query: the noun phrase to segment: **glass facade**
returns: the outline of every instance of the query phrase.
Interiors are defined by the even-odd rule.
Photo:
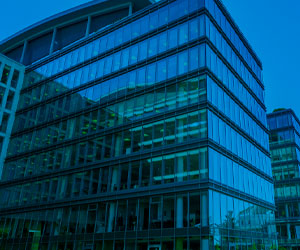
[[[285,249],[292,250],[299,248],[300,240],[300,224],[299,215],[300,203],[298,202],[300,195],[299,177],[300,171],[300,123],[295,113],[291,110],[279,110],[269,114],[268,115],[268,126],[270,130],[270,148],[272,163],[272,167],[273,177],[275,181],[274,187],[275,189],[275,201],[277,209],[276,216],[276,222],[279,246]]]
[[[156,3],[137,13],[97,32],[94,38],[75,44],[65,53],[59,53],[27,68],[3,172],[3,179],[0,183],[0,249],[42,249],[53,250],[82,249],[88,250],[131,249],[165,250],[178,249],[277,249],[273,180],[270,162],[267,123],[264,102],[264,86],[261,79],[261,63],[220,2],[212,0],[169,0]]]
[[[20,92],[24,77],[24,73],[25,67],[1,54],[0,55],[0,181],[2,174],[4,161],[6,156],[10,137],[12,129],[18,102],[20,94]]]

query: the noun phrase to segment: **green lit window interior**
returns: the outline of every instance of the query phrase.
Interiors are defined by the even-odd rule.
[[[7,84],[8,79],[11,68],[10,66],[6,65],[5,64],[2,75],[1,80],[2,83]]]

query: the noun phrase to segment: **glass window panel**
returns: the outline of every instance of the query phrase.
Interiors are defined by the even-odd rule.
[[[14,89],[15,88],[17,87],[18,79],[19,81],[19,76],[20,74],[18,70],[14,70],[13,76],[11,81],[11,85]]]
[[[166,32],[164,33],[159,36],[159,49],[158,47],[159,53],[161,53],[167,50],[167,38],[168,40],[167,36],[167,33]]]
[[[152,160],[153,176],[152,183],[153,185],[157,185],[162,183],[162,157],[156,157],[158,158],[153,158]]]
[[[153,197],[151,198],[150,209],[150,228],[153,229],[161,229],[162,215],[162,206],[161,197]]]
[[[174,204],[174,196],[165,196],[163,199],[163,228],[174,228],[174,217],[175,213]]]
[[[140,165],[139,162],[133,162],[131,165],[131,175],[130,184],[130,188],[138,188],[139,182]]]
[[[189,34],[190,40],[197,39],[199,36],[199,19],[193,19],[193,20],[189,22]]]
[[[139,222],[138,229],[141,230],[148,230],[149,226],[149,199],[147,198],[143,198],[139,200],[139,217],[138,224]]]
[[[1,82],[5,84],[7,84],[8,79],[11,68],[10,66],[6,65],[5,65],[2,73]]]
[[[144,160],[142,163],[142,168],[141,175],[142,173],[141,181],[141,185],[144,186],[148,186],[150,183],[150,160]]]
[[[198,228],[200,227],[200,195],[197,191],[197,193],[191,193],[189,199],[189,227]]]
[[[131,65],[135,63],[137,63],[138,55],[138,45],[136,45],[130,48],[130,57],[129,64]]]
[[[157,63],[157,80],[158,82],[166,80],[167,76],[167,64],[166,60],[164,60]]]
[[[189,168],[190,166],[189,173],[190,179],[198,179],[199,177],[199,172],[200,174],[199,167],[199,152],[200,151],[197,150],[189,152]]]
[[[199,51],[198,53],[199,48],[197,47],[195,47],[189,50],[189,69],[190,71],[198,69],[199,65]]]
[[[118,204],[116,223],[116,231],[125,231],[126,221],[127,205],[127,201],[125,200],[120,200],[119,199]]]
[[[164,157],[164,183],[170,183],[174,182],[174,173],[175,159],[175,155],[169,155]]]
[[[187,42],[188,42],[188,23],[186,23],[182,25],[179,28],[179,45],[181,45]]]
[[[183,152],[181,153],[177,153],[176,156],[177,169],[176,170],[176,176],[177,180],[175,181],[179,182],[186,181],[188,178],[188,161],[187,152]]]
[[[175,28],[168,31],[168,39],[169,49],[172,49],[178,46],[178,32],[177,28]]]
[[[168,78],[172,78],[176,76],[177,74],[177,56],[173,56],[169,58],[168,59],[168,64],[167,62],[168,72]]]
[[[180,75],[186,73],[187,73],[188,69],[188,52],[187,51],[180,53],[178,56],[178,74]]]
[[[138,206],[138,200],[133,199],[129,199],[131,200],[128,200],[127,221],[127,230],[130,231],[135,231],[137,228],[137,224]]]

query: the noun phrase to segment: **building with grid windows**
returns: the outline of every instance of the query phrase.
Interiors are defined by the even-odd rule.
[[[27,66],[0,187],[0,249],[82,249],[86,250],[133,249],[162,250],[177,249],[276,249],[275,210],[263,84],[261,74],[262,64],[222,4],[219,0],[166,0],[155,3],[145,0],[93,1],[40,22],[7,39],[0,44],[0,52]]]
[[[299,161],[300,163],[300,124],[299,120],[292,109],[281,109],[267,115],[270,132],[270,148],[272,164],[273,177],[275,181],[274,186],[275,190],[276,216],[276,222],[278,237],[278,244],[285,249],[290,250],[298,249],[300,242],[300,205],[299,200],[300,194],[299,192],[300,188],[299,183],[300,179]]]
[[[3,55],[0,54],[0,125],[0,181],[4,162],[6,155],[7,150],[10,136],[14,120],[21,88],[23,81],[25,68],[23,65],[12,60]]]

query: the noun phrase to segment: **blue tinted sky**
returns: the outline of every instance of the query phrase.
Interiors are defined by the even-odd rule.
[[[279,0],[223,0],[225,5],[263,63],[263,69],[264,81],[266,89],[266,103],[269,113],[278,107],[287,108],[292,108],[300,119],[300,80],[299,76],[300,70],[300,0],[289,0],[285,1]]]
[[[290,0],[286,1],[278,0],[223,0],[225,5],[263,63],[264,71],[264,81],[266,88],[266,104],[269,112],[276,108],[293,108],[300,118],[300,79],[298,75],[300,72],[300,0]],[[15,0],[13,1],[6,1],[2,9],[0,17],[0,40],[46,17],[50,16],[59,12],[86,2],[86,0],[54,0],[48,2],[37,0]]]

